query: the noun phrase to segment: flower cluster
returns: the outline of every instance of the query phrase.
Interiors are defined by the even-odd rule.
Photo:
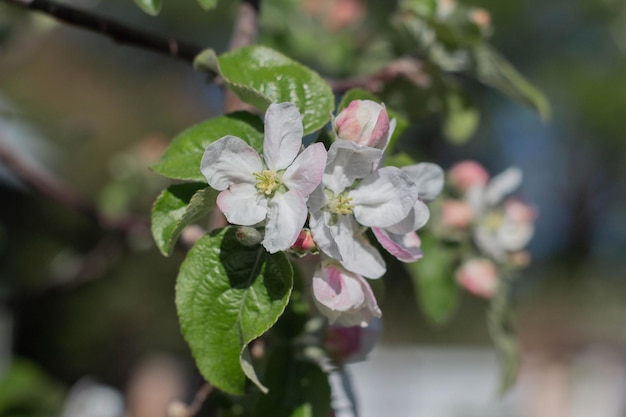
[[[321,261],[313,277],[313,294],[318,308],[332,322],[346,326],[365,325],[381,314],[369,284],[364,278],[380,278],[387,270],[381,255],[365,234],[369,228],[382,247],[401,261],[411,262],[421,258],[420,241],[415,231],[426,223],[430,214],[425,202],[433,198],[441,191],[444,181],[443,171],[436,164],[424,163],[401,168],[382,166],[384,152],[395,127],[395,120],[390,121],[385,106],[366,100],[356,100],[337,115],[332,124],[336,139],[327,151],[320,142],[301,150],[303,129],[298,109],[291,103],[271,104],[266,113],[263,157],[240,138],[228,135],[207,146],[200,168],[210,186],[221,191],[216,204],[230,223],[247,226],[264,225],[264,236],[261,243],[271,253],[291,249],[299,253],[305,253],[314,247],[321,252]],[[308,219],[309,229],[304,227]]]
[[[489,298],[493,296],[497,288],[498,278],[503,268],[513,268],[525,266],[529,261],[529,255],[524,249],[533,235],[536,212],[531,206],[516,198],[508,196],[519,187],[522,180],[521,170],[514,168],[510,168],[491,179],[485,168],[473,161],[464,161],[452,166],[448,175],[450,190],[456,197],[447,197],[442,202],[440,225],[443,235],[458,241],[470,238],[476,250],[465,255],[462,263],[456,272],[457,281],[470,292],[481,297]]]

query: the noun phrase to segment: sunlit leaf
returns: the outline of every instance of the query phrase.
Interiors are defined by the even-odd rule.
[[[200,239],[190,251],[181,266],[176,287],[176,304],[183,335],[190,347],[201,374],[214,386],[228,393],[240,395],[245,392],[246,379],[242,366],[250,362],[241,356],[249,343],[273,326],[283,312],[288,302],[293,283],[293,270],[284,253],[270,255],[260,246],[243,246],[237,239],[234,227],[229,227]]]
[[[238,112],[221,116],[197,124],[187,129],[175,137],[158,163],[151,168],[157,172],[167,177],[175,179],[203,182],[207,181],[200,171],[201,160],[207,145],[227,135],[231,135],[239,137],[259,152],[262,152],[263,140],[263,124],[260,118],[247,112]]]
[[[153,16],[158,15],[161,9],[162,5],[162,0],[134,0],[137,5],[146,13]]]
[[[208,10],[215,8],[218,2],[218,0],[197,0],[200,5],[203,9]]]
[[[327,82],[315,72],[282,54],[272,49],[263,46],[253,45],[225,53],[215,60],[211,55],[212,51],[204,51],[196,62],[196,66],[220,74],[226,85],[244,101],[264,111],[271,103],[290,102],[295,104],[302,116],[305,134],[311,133],[323,127],[328,121],[334,106],[334,96]]]
[[[204,184],[193,183],[191,184],[184,184],[172,185],[162,192],[156,200],[152,209],[152,218],[151,225],[153,237],[161,253],[167,257],[171,254],[175,243],[180,234],[185,227],[209,212],[214,205],[217,192]]]

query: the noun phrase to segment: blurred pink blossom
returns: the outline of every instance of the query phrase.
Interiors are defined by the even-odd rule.
[[[464,192],[476,185],[484,186],[488,182],[490,178],[489,174],[483,166],[475,161],[467,160],[468,161],[463,161],[456,164],[449,170],[449,180],[452,185],[461,191]]]
[[[492,298],[497,289],[497,283],[498,279],[497,270],[493,262],[484,258],[474,258],[464,262],[456,271],[456,276],[457,280],[466,290],[475,295],[486,298]]]

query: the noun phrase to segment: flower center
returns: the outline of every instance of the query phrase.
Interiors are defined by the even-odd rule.
[[[328,206],[330,212],[340,215],[347,215],[353,213],[354,205],[350,204],[352,202],[352,198],[342,194],[340,194],[333,199]]]
[[[267,196],[272,196],[280,184],[279,179],[275,171],[269,170],[264,170],[259,172],[253,173],[254,176],[257,181],[256,186],[257,190]]]
[[[485,227],[489,230],[493,232],[497,231],[501,227],[503,220],[502,213],[496,211],[492,211],[486,215],[483,219],[483,223]]]

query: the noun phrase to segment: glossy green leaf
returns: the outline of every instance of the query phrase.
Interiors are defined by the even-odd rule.
[[[381,99],[375,95],[363,89],[356,88],[350,90],[345,93],[338,107],[337,112],[338,113],[349,105],[352,100],[370,100],[378,103],[382,103]],[[387,153],[392,153],[396,141],[406,130],[409,126],[409,122],[403,117],[391,109],[387,108],[389,119],[396,119],[396,127],[387,147]]]
[[[311,133],[321,128],[328,122],[330,114],[334,107],[334,96],[327,82],[315,72],[282,54],[272,49],[262,46],[255,45],[238,49],[221,55],[218,60],[220,68],[216,68],[230,89],[236,93],[242,100],[264,110],[272,103],[284,102],[288,101],[294,103],[299,110],[302,116],[305,134]]]
[[[201,238],[190,251],[181,266],[176,285],[176,303],[182,331],[201,373],[211,384],[228,393],[240,395],[245,392],[246,379],[242,367],[249,363],[241,358],[248,344],[273,326],[283,312],[288,302],[293,283],[293,270],[284,253],[270,255],[260,246],[243,246],[237,239],[234,227],[228,227],[219,231]]]
[[[442,128],[443,132],[447,139],[456,144],[464,144],[473,135],[478,127],[480,118],[480,114],[477,109],[463,99],[458,93],[451,92],[447,95],[446,102],[447,108]]]
[[[237,112],[231,114],[220,116],[197,124],[187,129],[175,137],[162,157],[160,162],[153,166],[152,169],[164,176],[175,179],[205,182],[205,178],[200,171],[201,160],[207,145],[227,135],[237,136],[245,141],[259,152],[262,152],[263,140],[263,124],[260,118],[247,112]]]
[[[543,93],[534,86],[523,76],[499,53],[492,47],[486,44],[482,44],[473,49],[476,75],[480,82],[499,90],[512,98],[521,102],[535,109],[544,120],[550,119],[551,110],[549,103]]]
[[[318,417],[328,417],[330,413],[331,392],[328,377],[317,364],[303,358],[297,357],[292,348],[287,346],[278,346],[272,350],[266,368],[266,381],[269,391],[267,395],[260,396],[252,414],[256,416],[289,417],[303,416]]]
[[[156,200],[152,209],[152,215],[151,228],[154,240],[163,255],[168,256],[172,253],[175,243],[180,234],[185,227],[209,212],[214,207],[217,192],[204,184],[193,183],[173,185],[162,192]]]
[[[512,324],[512,315],[510,303],[510,287],[511,281],[506,277],[501,277],[498,283],[498,289],[495,296],[491,301],[487,317],[487,323],[489,332],[499,356],[501,367],[500,392],[504,393],[511,388],[515,381],[519,370],[520,361],[519,356],[519,348]]]
[[[161,9],[162,5],[162,0],[134,0],[137,5],[146,13],[150,15],[154,16],[158,15]]]
[[[217,6],[218,0],[197,0],[200,5],[203,9],[208,10],[215,8]]]
[[[438,244],[431,238],[424,236],[422,240],[423,259],[404,265],[411,276],[418,301],[421,309],[429,320],[436,325],[442,325],[449,319],[457,307],[460,299],[460,290],[454,278],[453,269],[453,258],[448,249]]]

